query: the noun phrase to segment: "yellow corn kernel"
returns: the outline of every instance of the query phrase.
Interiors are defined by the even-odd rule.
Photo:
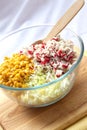
[[[6,57],[5,56],[4,61],[0,66],[0,83],[8,86],[19,87],[23,88],[27,87],[26,82],[26,81],[30,75],[34,72],[33,66],[34,66],[31,58],[30,60],[26,55],[22,54],[12,54],[14,55],[10,58]]]

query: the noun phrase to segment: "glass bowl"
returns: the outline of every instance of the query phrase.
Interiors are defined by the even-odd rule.
[[[65,74],[58,78],[48,83],[41,85],[29,88],[15,88],[7,86],[5,86],[1,84],[0,86],[6,95],[18,103],[18,104],[29,107],[42,107],[50,105],[55,103],[64,97],[69,93],[71,89],[74,84],[76,78],[78,67],[82,58],[84,50],[84,47],[82,39],[69,29],[64,29],[60,34],[61,37],[66,40],[70,40],[73,41],[74,44],[74,48],[77,53],[77,60],[74,65],[73,64],[69,71],[68,70]],[[53,26],[51,25],[40,25],[36,26],[32,26],[17,30],[9,34],[2,39],[0,41],[0,62],[1,64],[5,56],[10,56],[14,53],[18,51],[22,48],[27,46],[27,45],[31,44],[36,41],[40,39],[42,39],[46,36]]]

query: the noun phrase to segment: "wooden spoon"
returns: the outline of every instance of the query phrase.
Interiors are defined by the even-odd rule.
[[[43,41],[45,42],[51,39],[63,30],[66,26],[75,16],[83,6],[85,2],[83,1],[85,0],[76,0],[75,2],[65,13],[58,21],[54,26],[50,32],[48,34],[43,40],[40,40],[37,41],[33,44],[41,43]]]

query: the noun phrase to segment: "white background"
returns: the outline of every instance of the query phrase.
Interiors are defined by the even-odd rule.
[[[45,24],[55,24],[57,21],[65,12],[71,5],[75,0],[0,0],[0,38],[14,30],[28,26],[34,25]],[[81,10],[70,23],[68,26],[75,32],[81,36],[84,42],[85,48],[86,50],[87,48],[87,13],[87,2],[85,2],[85,4],[83,8]]]

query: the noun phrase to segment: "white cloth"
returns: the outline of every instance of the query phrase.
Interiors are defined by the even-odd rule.
[[[8,33],[14,30],[28,26],[34,25],[45,24],[55,24],[57,21],[65,12],[71,5],[75,0],[0,0],[0,38],[1,38]],[[70,23],[68,26],[75,32],[80,35],[83,38],[85,46],[86,50],[87,48],[87,42],[86,44],[87,38],[86,39],[87,33],[87,4],[86,2],[84,6],[81,10]]]

